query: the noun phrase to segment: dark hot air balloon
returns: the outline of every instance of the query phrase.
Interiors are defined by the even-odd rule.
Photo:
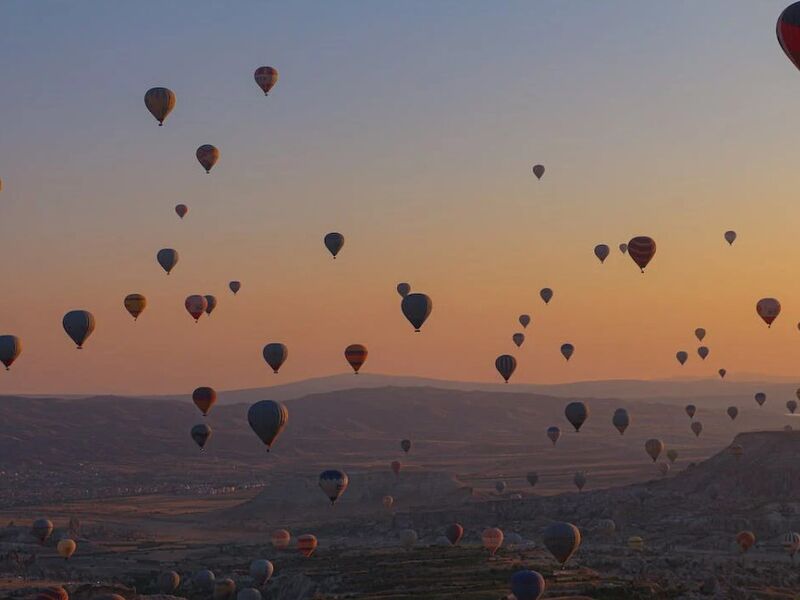
[[[11,335],[0,335],[0,362],[9,370],[14,361],[18,358],[22,351],[22,342],[17,336]]]
[[[166,272],[169,275],[171,271],[176,265],[179,259],[178,253],[176,250],[169,248],[158,250],[157,257],[157,261]]]
[[[678,351],[676,354],[676,358],[681,365],[684,365],[688,358],[688,353],[685,351]]]
[[[217,393],[212,387],[197,387],[192,394],[192,400],[205,417],[217,400]]]
[[[276,375],[288,357],[288,349],[283,343],[269,343],[264,346],[262,352],[263,358],[272,369]]]
[[[176,96],[172,91],[164,87],[155,87],[148,90],[144,97],[144,101],[147,108],[159,123],[159,126],[162,126],[164,121],[174,108],[176,103]]]
[[[83,310],[72,310],[65,314],[62,320],[63,327],[68,336],[76,343],[78,349],[82,349],[83,345],[95,328],[95,320],[93,316],[90,312]]]
[[[179,204],[175,206],[175,212],[182,220],[184,217],[188,212],[188,207],[184,204]]]
[[[622,435],[628,427],[630,423],[630,418],[628,413],[626,409],[621,408],[615,410],[612,419],[612,423],[614,426],[620,433]]]
[[[279,76],[277,69],[269,66],[261,66],[255,70],[254,77],[256,83],[266,96],[275,85],[278,82]]]
[[[560,564],[565,564],[577,550],[581,543],[581,534],[577,527],[570,523],[562,522],[557,522],[548,526],[544,531],[543,537],[544,544]]]
[[[653,257],[656,251],[656,243],[652,238],[645,236],[638,236],[631,239],[628,243],[628,254],[631,258],[639,267],[642,273]]]
[[[346,347],[344,354],[347,361],[353,369],[354,373],[358,374],[359,370],[366,360],[368,355],[368,351],[365,345],[359,344],[353,344]]]
[[[419,332],[422,326],[429,316],[432,310],[432,301],[427,295],[420,293],[411,293],[402,299],[401,305],[401,309],[404,315],[414,328],[415,332]]]
[[[220,158],[220,151],[215,146],[208,144],[204,144],[197,148],[196,153],[196,157],[198,161],[208,174]]]
[[[573,426],[576,432],[579,432],[581,427],[587,419],[589,414],[588,408],[582,401],[576,401],[574,402],[570,402],[565,408],[565,415],[567,419]]]
[[[349,478],[345,472],[338,470],[326,470],[321,473],[319,477],[319,486],[333,505],[344,492],[347,488],[349,483]]]
[[[445,535],[452,546],[457,545],[462,538],[464,533],[463,527],[458,523],[453,523],[447,527],[445,531]]]
[[[594,249],[594,254],[602,264],[608,256],[610,252],[609,246],[605,244],[597,244]]]
[[[345,239],[341,233],[336,232],[332,232],[325,235],[324,240],[324,244],[328,250],[332,255],[335,260],[337,255],[344,245]]]
[[[540,164],[537,164],[532,167],[532,171],[535,176],[540,180],[544,174],[545,170],[544,166]]]
[[[203,450],[206,443],[212,434],[212,430],[206,423],[194,425],[191,429],[190,435],[197,445]]]
[[[530,570],[522,570],[514,573],[511,578],[511,590],[516,600],[539,600],[545,590],[545,581],[540,573]]]
[[[254,404],[249,408],[248,415],[248,421],[251,427],[256,434],[267,447],[268,452],[272,445],[285,426],[288,421],[288,411],[282,403],[270,400],[262,400]]]
[[[502,355],[497,357],[495,364],[497,370],[507,383],[517,367],[516,359],[510,355]]]

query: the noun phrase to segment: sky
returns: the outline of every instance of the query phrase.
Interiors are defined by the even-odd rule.
[[[391,2],[81,2],[8,0],[0,4],[0,179],[0,247],[4,288],[0,298],[0,332],[21,336],[25,350],[9,372],[0,374],[0,393],[189,393],[200,384],[225,389],[265,386],[348,371],[343,348],[357,342],[370,348],[365,372],[498,382],[494,357],[511,352],[519,362],[512,382],[527,383],[619,378],[711,377],[725,367],[731,379],[752,374],[792,376],[800,357],[800,280],[797,276],[799,74],[775,40],[775,21],[787,2],[742,0],[589,2],[585,0]],[[395,285],[403,280],[433,298],[433,313],[418,335],[401,315]],[[62,315],[73,308],[91,311],[98,325],[83,351],[77,351],[60,326]],[[153,85],[174,89],[178,105],[161,128],[144,107],[143,94]],[[616,247],[636,235],[653,236],[659,248],[645,275]],[[183,308],[184,297],[194,293],[217,295],[217,311],[195,324]],[[285,342],[290,356],[277,376],[265,365],[260,350],[268,342]],[[780,299],[784,310],[770,330],[755,314],[755,301],[768,295]],[[266,99],[251,76],[261,64],[277,67],[281,80]],[[207,176],[194,158],[196,147],[207,142],[220,148],[221,160]],[[150,304],[136,323],[123,308],[124,296],[143,293]],[[181,259],[170,277],[154,261],[157,250],[177,248]],[[347,243],[334,262],[321,241],[329,230],[343,232]],[[533,317],[520,350],[510,342],[522,312]],[[700,362],[693,330],[707,328],[710,358]],[[602,266],[591,251],[600,242],[613,247]],[[568,364],[558,351],[564,341],[577,347]],[[556,294],[546,307],[537,294],[546,285]],[[530,172],[536,162],[548,169],[540,182]],[[182,222],[172,210],[178,202],[190,207]],[[722,239],[728,228],[739,232],[733,247]],[[235,298],[226,287],[232,278],[243,282]],[[674,358],[678,349],[691,353],[684,368]]]

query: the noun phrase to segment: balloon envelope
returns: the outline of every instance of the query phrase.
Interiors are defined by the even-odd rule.
[[[540,296],[545,303],[546,304],[548,304],[550,300],[551,300],[553,296],[553,292],[552,289],[548,288],[542,288],[540,291]]]
[[[627,410],[622,408],[615,410],[612,419],[612,423],[617,430],[623,435],[630,423],[630,418]]]
[[[410,451],[412,444],[410,440],[408,439],[402,439],[400,443],[401,448],[406,454]]]
[[[333,505],[344,492],[349,484],[349,478],[345,472],[338,470],[326,470],[321,473],[319,477],[319,486]]]
[[[800,68],[800,2],[794,2],[785,9],[780,15],[777,21],[776,28],[777,39],[780,46],[788,58],[796,67]]]
[[[220,155],[220,151],[215,146],[208,144],[204,144],[197,148],[196,153],[196,157],[198,161],[208,174],[219,159]]]
[[[540,180],[542,177],[545,171],[545,167],[541,164],[537,164],[532,167],[532,171],[535,176]]]
[[[343,246],[345,241],[344,236],[337,232],[332,232],[325,235],[324,240],[324,244],[329,251],[335,260],[337,255]]]
[[[205,417],[207,415],[211,408],[215,403],[217,399],[217,392],[212,388],[203,386],[195,389],[192,394],[192,399],[194,403]]]
[[[524,342],[525,338],[524,334],[520,332],[512,334],[512,340],[517,347],[521,347],[521,346]]]
[[[686,406],[685,410],[687,414],[690,418],[693,418],[696,412],[696,406],[692,404],[690,404]]]
[[[204,296],[197,294],[188,296],[185,300],[185,307],[188,312],[194,319],[197,323],[199,319],[206,310],[208,305],[206,298]]]
[[[570,523],[562,522],[557,522],[548,526],[544,531],[544,544],[551,553],[562,565],[566,563],[579,547],[581,542],[581,534],[577,527]]]
[[[160,591],[165,594],[171,594],[177,590],[180,584],[181,579],[178,573],[174,571],[165,571],[160,574],[157,581],[157,584]]]
[[[453,523],[447,527],[445,531],[445,534],[450,544],[454,546],[457,545],[462,538],[464,533],[463,527],[458,523]]]
[[[738,408],[734,406],[729,406],[726,411],[731,420],[735,420],[738,415]]]
[[[207,305],[205,310],[206,314],[210,315],[217,306],[217,298],[212,295],[205,295],[204,298],[206,299]]]
[[[291,536],[288,530],[283,529],[279,529],[272,532],[270,536],[271,543],[275,549],[279,550],[283,550],[289,547],[291,540]]]
[[[155,87],[148,90],[144,97],[144,101],[147,108],[154,118],[159,122],[160,127],[166,118],[174,108],[176,103],[176,96],[172,91],[164,87]]]
[[[190,432],[191,437],[202,450],[211,436],[212,432],[211,427],[204,423],[202,424],[198,424],[193,426]]]
[[[0,360],[6,368],[8,371],[14,362],[22,352],[22,342],[17,336],[11,335],[0,335]]]
[[[288,349],[283,343],[268,343],[263,347],[262,354],[265,361],[272,369],[276,375],[288,357]]]
[[[262,400],[252,405],[248,411],[248,422],[253,430],[269,450],[274,442],[285,426],[288,421],[288,409],[281,403],[270,400]]]
[[[531,317],[527,314],[523,314],[519,316],[519,321],[523,328],[527,328],[531,321]]]
[[[146,297],[141,294],[134,293],[126,296],[124,300],[124,307],[136,321],[147,305]]]
[[[483,545],[489,552],[491,556],[494,556],[497,551],[502,545],[504,537],[503,531],[498,528],[487,528],[482,533],[482,541]]]
[[[514,372],[517,366],[516,359],[510,355],[500,355],[495,362],[495,366],[498,372],[504,379],[507,384],[508,381]]]
[[[759,406],[763,406],[766,400],[766,394],[762,392],[759,392],[754,395],[755,400]]]
[[[678,351],[676,354],[676,358],[681,365],[685,364],[688,358],[688,353],[685,351]]]
[[[179,259],[179,256],[176,250],[169,248],[158,250],[157,257],[157,261],[166,272],[169,275],[171,271],[176,265]]]
[[[645,443],[645,449],[647,453],[655,463],[661,453],[664,449],[664,443],[659,439],[653,438],[649,438]]]
[[[796,410],[798,405],[797,401],[793,400],[789,400],[786,404],[787,408],[790,412],[792,414],[794,414]]]
[[[344,354],[346,359],[356,374],[367,359],[368,353],[366,346],[359,344],[353,344],[346,347]]]
[[[407,296],[411,291],[411,287],[409,283],[402,282],[397,285],[397,291],[400,296],[403,297]]]
[[[736,239],[737,235],[735,231],[731,230],[724,232],[724,238],[731,246],[733,243]]]
[[[565,415],[567,419],[573,426],[577,433],[588,417],[589,413],[588,408],[583,402],[579,401],[571,402],[565,407]]]
[[[638,236],[631,239],[628,243],[628,254],[631,258],[639,267],[642,272],[652,259],[656,251],[656,243],[652,238],[645,236]]]
[[[620,242],[619,247],[620,252],[624,254],[627,253],[628,247],[627,243],[621,243]]]
[[[703,328],[698,328],[696,329],[695,330],[695,335],[699,341],[703,342],[702,341],[706,335],[706,330]]]
[[[702,423],[698,421],[694,421],[691,425],[691,428],[696,437],[699,437],[700,433],[701,433],[703,428]]]
[[[779,315],[781,311],[781,306],[779,301],[774,298],[762,298],[757,302],[756,309],[757,313],[769,327],[772,323]]]
[[[526,475],[526,479],[532,488],[533,487],[535,486],[539,479],[539,476],[537,472],[530,472]]]
[[[318,545],[317,538],[311,534],[305,534],[298,537],[297,544],[298,551],[306,558],[310,557],[316,549]]]
[[[65,314],[62,320],[63,327],[68,336],[74,341],[80,350],[85,342],[95,329],[95,320],[92,314],[84,310],[72,310]]]
[[[565,343],[561,346],[560,350],[565,359],[569,361],[574,352],[574,346],[570,343]]]
[[[605,244],[597,244],[594,249],[594,253],[601,263],[601,265],[608,256],[610,252],[609,246]]]
[[[420,293],[411,293],[403,298],[401,304],[401,309],[404,315],[414,328],[415,332],[419,332],[422,326],[426,321],[432,310],[432,301],[427,295]]]
[[[235,296],[240,289],[241,289],[241,282],[233,280],[235,281],[229,281],[229,288],[232,292]]]
[[[188,207],[184,204],[179,204],[175,206],[175,212],[182,220],[184,217],[188,212]]]
[[[254,77],[256,83],[263,92],[266,97],[269,92],[276,84],[278,82],[279,76],[277,69],[269,66],[261,66],[255,70]]]
[[[700,346],[697,350],[698,355],[704,360],[709,354],[709,348],[704,346]]]
[[[512,576],[511,581],[511,590],[516,600],[539,600],[545,590],[545,581],[541,574],[530,570],[516,571]]]
[[[552,426],[547,429],[547,436],[551,441],[554,447],[555,446],[561,434],[560,428]]]

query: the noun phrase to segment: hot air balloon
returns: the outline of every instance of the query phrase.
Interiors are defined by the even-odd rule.
[[[35,600],[69,600],[69,596],[67,592],[63,587],[58,586],[56,587],[50,587],[42,590],[35,596]]]
[[[384,506],[387,510],[391,510],[392,507],[394,503],[394,498],[390,495],[385,495],[382,500],[383,507]]]
[[[263,347],[262,354],[264,359],[271,368],[276,375],[288,357],[288,349],[283,343],[268,343]]]
[[[494,556],[503,543],[504,535],[503,531],[498,528],[487,528],[482,533],[482,541],[483,545],[489,552],[490,556]]]
[[[669,449],[666,454],[668,459],[670,463],[674,464],[678,457],[678,452],[674,449]]]
[[[146,297],[141,294],[135,293],[126,296],[124,300],[124,306],[134,319],[136,321],[147,305]]]
[[[368,355],[368,351],[365,345],[359,344],[353,344],[346,347],[344,354],[347,361],[353,369],[354,373],[358,374],[359,370],[366,360]]]
[[[268,559],[259,559],[251,561],[249,568],[249,572],[250,576],[259,587],[264,585],[272,576],[274,572],[274,565]]]
[[[412,445],[410,440],[408,439],[402,439],[400,443],[401,449],[407,454],[410,450]]]
[[[531,487],[534,487],[538,481],[539,480],[539,476],[537,472],[527,472],[526,479],[528,483],[529,483]]]
[[[192,577],[192,582],[195,587],[206,592],[211,592],[216,578],[213,572],[207,569],[203,569],[195,573]]]
[[[582,471],[579,471],[574,474],[573,481],[579,492],[583,489],[587,482],[587,477],[586,473]]]
[[[297,547],[302,556],[309,558],[315,551],[318,545],[317,538],[311,534],[302,534],[297,539]]]
[[[223,578],[214,582],[212,600],[234,600],[234,596],[236,588],[235,582],[229,578]]]
[[[344,492],[347,488],[349,482],[349,478],[345,472],[338,470],[324,470],[319,477],[319,486],[333,505]]]
[[[541,164],[537,164],[532,167],[532,171],[535,176],[540,180],[542,177],[545,171],[545,167]]]
[[[517,366],[516,359],[510,355],[503,355],[496,357],[495,366],[498,372],[504,379],[507,384],[508,381],[514,372]]]
[[[188,207],[184,204],[179,204],[175,206],[175,212],[182,220],[184,217],[188,212]]]
[[[171,595],[179,588],[181,579],[178,573],[170,570],[161,573],[158,578],[157,583],[158,589],[164,594]]]
[[[709,348],[705,346],[702,346],[697,349],[698,356],[699,355],[702,360],[705,360],[706,358],[709,354]]]
[[[757,302],[756,309],[757,314],[761,317],[770,328],[772,323],[779,315],[781,310],[780,302],[774,298],[762,298]]]
[[[176,97],[174,93],[167,88],[161,87],[155,87],[148,90],[144,97],[144,101],[147,108],[159,123],[159,126],[162,126],[164,121],[174,108],[176,103]]]
[[[68,336],[76,343],[78,349],[82,349],[83,345],[95,328],[95,320],[92,314],[84,310],[73,310],[66,313],[62,320],[63,327]]]
[[[676,357],[678,361],[681,365],[684,365],[688,358],[688,353],[685,351],[679,351],[676,353]]]
[[[662,476],[666,476],[668,473],[670,469],[670,464],[662,462],[658,464],[658,469]]]
[[[565,415],[567,419],[573,426],[576,432],[579,432],[581,427],[588,417],[589,413],[588,408],[583,402],[579,401],[571,402],[565,407]]]
[[[706,335],[706,330],[703,328],[696,328],[694,333],[698,341],[702,342],[704,338]]]
[[[694,404],[690,404],[686,406],[685,410],[687,414],[690,418],[693,418],[696,412],[696,408]]]
[[[239,591],[236,596],[236,600],[263,600],[262,594],[260,590],[256,588],[251,587],[249,588],[244,588]]]
[[[210,315],[217,306],[217,298],[212,295],[205,295],[204,298],[206,299],[207,305],[205,310],[206,314]]]
[[[762,392],[759,392],[754,395],[755,400],[759,406],[763,406],[766,400],[766,394]]]
[[[776,31],[778,42],[784,52],[789,59],[796,67],[800,68],[800,3],[794,2],[785,9],[780,15],[777,21],[776,27]]]
[[[404,298],[411,292],[411,284],[404,282],[400,282],[402,283],[397,284],[397,291],[400,296]]]
[[[248,411],[248,421],[251,427],[256,434],[267,447],[268,452],[272,445],[285,426],[288,420],[288,409],[281,403],[270,400],[263,400],[257,402],[250,407]]]
[[[67,560],[73,555],[77,548],[76,542],[71,539],[66,538],[59,540],[57,546],[58,555]]]
[[[627,253],[628,247],[627,243],[621,243],[620,242],[619,247],[620,252],[624,254]]]
[[[734,406],[729,406],[726,411],[731,420],[735,420],[738,415],[738,408]]]
[[[626,409],[621,408],[615,410],[612,419],[612,424],[615,426],[622,436],[630,423],[630,418],[628,413]]]
[[[336,232],[332,232],[325,235],[324,240],[324,244],[335,260],[337,255],[344,245],[345,239],[341,233]]]
[[[409,529],[405,529],[400,532],[399,536],[400,542],[403,547],[407,549],[411,549],[416,545],[418,538],[417,532],[413,530]]]
[[[45,543],[52,533],[53,529],[53,523],[49,519],[43,518],[38,518],[33,522],[31,530],[33,535],[41,544]]]
[[[495,484],[495,488],[498,494],[502,494],[506,491],[507,485],[505,481],[497,481]]]
[[[519,333],[514,333],[512,336],[512,340],[517,347],[522,347],[520,346],[524,343],[525,337],[526,336],[522,333],[518,332]]]
[[[179,258],[178,252],[176,250],[169,248],[165,248],[158,251],[157,256],[157,261],[166,272],[169,275],[178,262]]]
[[[608,256],[610,252],[609,246],[605,244],[597,244],[594,249],[594,253],[601,263],[601,265]]]
[[[789,400],[786,404],[787,409],[789,410],[791,414],[794,414],[798,406],[797,401],[793,400]]]
[[[206,311],[208,304],[206,299],[204,296],[197,294],[189,295],[185,300],[185,307],[187,311],[194,319],[197,324],[201,315]]]
[[[457,545],[462,538],[464,533],[463,527],[458,523],[453,523],[446,527],[445,535],[452,546]]]
[[[195,425],[192,427],[190,433],[191,437],[200,448],[202,451],[212,433],[211,427],[204,423]]]
[[[545,303],[545,305],[549,303],[553,296],[553,290],[549,288],[542,288],[540,291],[540,296]]]
[[[271,543],[274,548],[278,550],[284,550],[288,548],[290,544],[291,540],[291,535],[287,530],[283,529],[279,529],[272,532],[270,536]]]
[[[192,394],[192,400],[205,417],[217,400],[217,393],[212,387],[197,387]]]
[[[642,537],[638,536],[631,536],[627,541],[627,546],[632,550],[640,552],[644,549],[644,541]]]
[[[691,425],[691,429],[698,438],[703,428],[702,423],[698,421],[694,421]]]
[[[656,250],[656,243],[652,238],[645,236],[638,236],[631,239],[628,243],[628,254],[631,258],[639,267],[642,273],[655,254]]]
[[[724,237],[727,242],[731,245],[732,245],[734,241],[735,241],[737,236],[736,232],[732,230],[729,230],[724,233]]]
[[[539,600],[545,590],[545,581],[540,573],[530,570],[523,570],[515,572],[512,576],[510,584],[511,590],[516,600]]]
[[[561,353],[567,361],[569,361],[574,352],[574,346],[569,343],[563,343],[560,349]]]
[[[269,92],[275,85],[278,82],[279,76],[277,69],[269,66],[261,66],[255,70],[254,77],[256,83],[263,92],[266,97]]]
[[[519,316],[519,321],[521,325],[525,328],[530,324],[531,318],[528,314],[523,314]]]
[[[0,360],[6,368],[6,370],[10,370],[10,367],[22,352],[22,342],[17,336],[11,335],[0,335]]]
[[[432,310],[432,301],[427,295],[419,293],[412,293],[402,298],[401,309],[404,315],[411,324],[415,328],[415,332],[419,332],[422,326],[429,316]]]
[[[554,447],[561,435],[560,427],[552,426],[547,429],[547,436],[551,441]]]
[[[754,534],[750,531],[740,531],[736,536],[736,542],[739,546],[741,552],[746,553],[755,543],[756,539]]]
[[[800,533],[793,532],[789,532],[784,535],[782,542],[782,546],[785,552],[787,552],[793,560],[795,555],[800,549]]]
[[[718,371],[718,373],[721,379],[724,379],[726,375],[727,372],[726,369],[722,368],[721,367]]]
[[[581,543],[581,534],[577,527],[570,523],[562,522],[555,522],[550,525],[544,530],[543,537],[544,545],[556,559],[560,564],[564,565],[578,549]]]
[[[204,144],[197,148],[196,153],[196,158],[208,175],[219,159],[220,155],[220,151],[215,146],[208,144]]]
[[[399,461],[395,460],[390,463],[390,467],[395,476],[399,476],[399,475],[401,468],[401,464]]]
[[[655,463],[661,453],[664,449],[664,443],[659,439],[653,438],[649,438],[645,443],[645,449],[647,453],[652,459],[654,463]]]
[[[239,281],[234,280],[229,282],[229,287],[233,294],[236,295],[241,288],[241,282]]]

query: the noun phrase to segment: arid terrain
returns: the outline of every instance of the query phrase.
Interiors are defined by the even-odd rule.
[[[187,429],[204,418],[184,398],[4,398],[0,406],[0,465],[4,478],[0,518],[9,525],[0,531],[0,588],[10,597],[24,598],[48,582],[66,585],[78,600],[112,587],[129,599],[155,594],[158,573],[174,568],[184,580],[180,596],[201,599],[212,592],[190,585],[191,574],[206,567],[246,588],[250,560],[267,557],[275,564],[275,575],[264,589],[264,598],[449,598],[500,599],[508,595],[508,577],[520,567],[534,568],[546,575],[549,597],[632,598],[797,598],[800,572],[780,547],[783,534],[800,529],[800,432],[783,429],[796,421],[783,410],[789,387],[736,383],[691,397],[704,430],[695,437],[681,396],[584,398],[591,415],[578,434],[563,417],[564,397],[517,391],[441,389],[423,386],[362,387],[287,398],[290,424],[270,454],[246,426],[247,405],[223,399],[207,417],[214,434],[202,453],[190,439]],[[579,526],[585,539],[577,554],[562,571],[541,543],[542,528],[559,519]],[[294,550],[276,551],[270,544],[270,532],[278,528],[317,535],[320,548],[307,560]],[[344,469],[350,476],[350,486],[333,508],[317,485],[317,474],[326,467]],[[665,477],[644,452],[645,439],[658,437],[679,456]],[[479,544],[482,529],[497,526],[513,537],[491,560]],[[57,531],[43,547],[30,534],[30,522],[41,515],[53,519]],[[67,563],[57,557],[54,546],[70,527],[79,549]],[[442,533],[451,522],[461,522],[466,533],[458,548],[449,547]],[[757,547],[740,556],[734,536],[746,528],[757,534]],[[628,409],[632,423],[623,436],[611,426],[611,414],[620,406]],[[413,528],[420,537],[414,550],[400,547],[399,532]],[[555,447],[544,434],[549,425],[559,425],[563,434]],[[572,482],[575,471],[585,471],[588,481],[581,493]],[[750,389],[768,389],[768,401],[759,408]],[[612,535],[597,529],[602,519],[613,519],[617,529]],[[627,548],[630,535],[644,538],[643,550]],[[666,385],[690,393],[705,382]],[[724,408],[737,404],[739,415],[732,422]],[[413,441],[407,456],[398,444],[406,436]],[[388,466],[395,459],[404,465],[396,477]],[[530,470],[540,475],[534,487],[524,479]],[[390,511],[381,504],[385,494],[396,499]],[[742,447],[741,457],[730,452],[731,443]],[[494,485],[507,483],[501,494]]]

